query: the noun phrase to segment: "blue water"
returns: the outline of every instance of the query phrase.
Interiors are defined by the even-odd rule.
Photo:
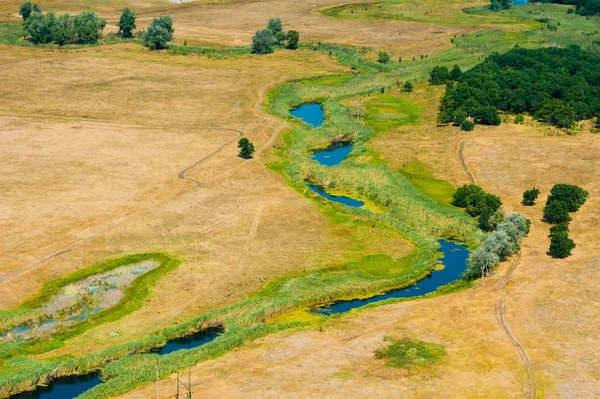
[[[526,5],[528,4],[528,0],[513,0],[513,5]]]
[[[20,393],[9,397],[9,399],[71,399],[76,397],[88,390],[102,383],[98,373],[92,373],[87,375],[75,376],[61,377],[52,381],[46,386],[39,387],[34,391]]]
[[[211,342],[220,336],[224,331],[220,328],[210,328],[205,330],[202,330],[194,334],[168,341],[166,345],[158,349],[156,353],[160,355],[165,355],[179,350],[195,348]]]
[[[290,114],[297,118],[301,119],[314,127],[320,127],[324,122],[324,111],[320,103],[308,103],[299,106],[291,110]]]
[[[441,270],[435,270],[428,276],[411,286],[404,288],[393,290],[386,293],[369,298],[335,302],[336,303],[312,310],[316,313],[328,316],[332,314],[337,314],[347,312],[353,309],[372,303],[392,298],[409,298],[422,296],[435,291],[440,287],[451,283],[459,279],[462,273],[466,270],[469,253],[466,246],[464,245],[442,240],[439,243],[441,247],[440,251],[445,255],[440,261],[445,267]]]
[[[351,142],[343,142],[334,144],[327,149],[314,152],[311,158],[321,164],[329,167],[338,165],[352,152],[353,146]]]
[[[343,196],[337,196],[331,195],[327,193],[321,189],[311,184],[307,184],[308,188],[319,195],[331,201],[343,204],[352,207],[360,207],[364,206],[364,202],[362,201]]]

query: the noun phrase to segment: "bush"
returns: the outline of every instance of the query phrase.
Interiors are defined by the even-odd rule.
[[[549,237],[550,237],[559,233],[567,233],[567,235],[570,231],[568,223],[558,223],[560,224],[553,225],[550,229],[550,233]]]
[[[135,12],[126,7],[125,7],[122,12],[120,19],[117,25],[119,28],[119,34],[124,38],[133,38],[133,30],[136,29],[136,22],[135,24],[136,19]]]
[[[272,32],[275,39],[276,44],[281,45],[285,39],[285,35],[283,31],[283,25],[281,19],[277,18],[273,18],[268,21],[267,29],[271,31]]]
[[[538,197],[540,193],[539,189],[538,189],[534,187],[534,188],[527,190],[523,193],[523,199],[522,204],[526,206],[533,206]]]
[[[378,58],[377,62],[384,64],[386,64],[390,62],[391,58],[390,54],[384,51],[378,53]]]
[[[25,1],[20,7],[19,11],[19,15],[21,15],[23,20],[24,20],[28,19],[31,15],[33,11],[32,7],[32,3],[28,1]]]
[[[589,193],[576,185],[562,184],[556,184],[551,190],[547,203],[558,201],[565,203],[569,212],[575,212],[579,210],[580,206],[586,202]]]
[[[560,223],[567,223],[572,220],[569,214],[568,206],[565,202],[561,201],[555,201],[551,202],[547,202],[547,203],[544,209],[544,220],[549,223],[555,224]]]
[[[152,22],[148,27],[144,35],[144,44],[152,50],[159,50],[167,48],[167,44],[173,37],[174,30],[171,16],[162,16],[158,18],[154,18]]]
[[[454,118],[453,122],[454,126],[461,126],[467,119],[468,115],[465,111],[461,110],[459,110],[454,113]]]
[[[272,31],[268,29],[257,31],[253,38],[252,53],[255,54],[268,54],[273,52],[273,48],[276,43],[276,39]]]
[[[406,81],[404,85],[403,84],[402,92],[404,92],[408,93],[413,92],[413,85],[410,81]]]
[[[468,185],[464,185],[458,189],[453,195],[452,205],[466,209],[466,213],[473,217],[479,216],[484,211],[490,216],[500,208],[501,204],[500,198],[495,195],[486,193],[481,187],[473,184]]]
[[[451,80],[458,80],[462,75],[462,71],[458,65],[454,65],[449,75]]]
[[[571,251],[576,247],[576,245],[573,240],[568,237],[568,233],[564,232],[560,232],[551,235],[551,241],[548,253],[555,258],[565,258],[571,255]]]
[[[490,9],[491,11],[495,12],[507,9],[510,9],[512,5],[512,0],[491,0]]]
[[[524,122],[524,115],[522,114],[518,114],[515,116],[514,123],[517,124],[523,124]]]
[[[94,44],[101,38],[101,34],[107,22],[102,18],[98,17],[94,11],[85,11],[75,16],[73,23],[75,31],[76,42],[82,44]]]

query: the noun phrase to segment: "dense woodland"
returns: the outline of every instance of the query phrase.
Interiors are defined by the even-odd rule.
[[[475,123],[486,124],[499,124],[498,110],[515,114],[528,113],[541,120],[562,128],[570,128],[575,121],[591,118],[600,114],[600,56],[573,46],[566,48],[547,48],[532,50],[516,48],[504,54],[494,54],[486,58],[484,62],[459,75],[454,80],[449,73],[447,79],[436,79],[435,84],[447,83],[446,92],[441,102],[439,119],[441,123],[453,122],[457,116],[461,117],[467,114],[474,118]]]

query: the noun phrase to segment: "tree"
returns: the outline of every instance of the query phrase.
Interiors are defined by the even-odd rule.
[[[461,124],[460,127],[461,130],[466,131],[470,131],[474,130],[475,125],[472,121],[468,120],[464,120]]]
[[[410,81],[406,81],[404,85],[403,84],[402,92],[404,92],[408,93],[413,92],[413,85]]]
[[[522,114],[518,114],[515,116],[514,123],[517,124],[523,124],[524,122],[524,115]]]
[[[523,193],[523,199],[522,204],[526,206],[533,206],[540,193],[539,189],[538,189],[534,187],[534,188],[527,190]]]
[[[462,71],[458,65],[454,65],[451,71],[450,72],[450,79],[453,80],[458,80],[462,75]]]
[[[95,44],[101,37],[101,32],[107,23],[104,19],[97,16],[94,11],[85,11],[75,16],[73,20],[76,40],[77,43],[84,44]]]
[[[567,233],[567,235],[570,231],[568,224],[569,223],[558,223],[560,224],[553,225],[550,229],[550,233],[549,237],[561,233]]]
[[[562,223],[567,223],[571,221],[568,209],[568,205],[562,201],[551,201],[553,202],[548,202],[544,208],[544,220],[548,222],[553,224]]]
[[[475,123],[479,124],[488,125],[500,125],[501,119],[495,107],[491,106],[487,106],[485,107],[479,107],[473,111],[473,116]]]
[[[454,126],[460,126],[464,123],[468,116],[466,112],[462,110],[459,110],[454,113],[454,120],[453,122]]]
[[[19,13],[19,15],[21,15],[23,20],[25,20],[29,18],[33,11],[31,2],[27,1],[20,6]]]
[[[267,29],[271,30],[276,41],[276,43],[280,45],[285,39],[285,35],[283,31],[283,25],[281,19],[277,18],[274,18],[269,20],[267,27]]]
[[[42,12],[42,10],[40,6],[38,5],[40,4],[33,4],[32,11],[35,12]]]
[[[287,42],[285,47],[288,49],[292,50],[296,50],[298,48],[300,35],[298,34],[300,33],[294,30],[290,30],[287,34]]]
[[[495,12],[511,8],[513,0],[491,0],[490,10]]]
[[[53,35],[55,31],[55,25],[56,19],[54,13],[50,12],[46,14],[42,14],[41,12],[34,12],[24,22],[24,31],[30,36],[30,40],[35,44],[44,43],[50,43],[53,39]]]
[[[246,159],[250,158],[255,151],[254,145],[246,138],[241,138],[238,143],[238,148],[240,149],[239,156]]]
[[[253,38],[253,42],[252,51],[253,54],[268,54],[273,52],[273,46],[277,43],[273,33],[270,29],[263,29],[265,30],[258,31]]]
[[[479,216],[484,210],[489,214],[488,217],[490,216],[500,208],[501,204],[500,198],[495,195],[486,193],[481,187],[473,184],[468,185],[464,185],[458,189],[453,195],[452,205],[463,208],[466,208],[466,213],[473,217]]]
[[[53,26],[52,36],[52,40],[57,44],[62,46],[66,44],[73,43],[75,40],[75,30],[74,19],[70,18],[69,14],[66,13],[57,18]]]
[[[450,73],[447,67],[437,66],[435,67],[434,67],[430,73],[430,77],[429,82],[433,85],[441,85],[447,83],[450,77]]]
[[[162,16],[154,19],[147,29],[144,41],[146,46],[153,50],[159,50],[167,48],[167,42],[173,39],[174,30],[171,16]]]
[[[569,238],[568,233],[563,232],[559,232],[550,236],[551,241],[549,249],[549,253],[552,257],[559,258],[565,258],[571,255],[571,251],[576,247],[576,245],[573,240]]]
[[[575,120],[575,110],[567,103],[558,99],[551,99],[544,103],[544,104],[537,114],[538,118],[556,126],[560,128],[570,128],[573,124]]]
[[[117,25],[119,28],[119,34],[124,38],[132,38],[133,34],[132,32],[136,27],[136,17],[135,12],[126,7],[123,10]]]
[[[547,202],[548,203],[557,201],[562,202],[566,205],[568,212],[575,212],[579,210],[580,206],[586,202],[589,193],[576,185],[564,184],[556,184],[551,190]]]

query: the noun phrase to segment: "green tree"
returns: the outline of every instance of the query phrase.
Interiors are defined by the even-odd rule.
[[[544,208],[544,220],[548,222],[553,224],[562,223],[567,223],[571,221],[571,218],[569,214],[568,207],[566,203],[562,201],[555,201],[551,202],[548,202]]]
[[[413,92],[413,85],[410,81],[406,81],[404,85],[403,84],[402,92],[404,92],[408,93]]]
[[[287,42],[285,47],[288,49],[292,50],[296,50],[298,48],[300,37],[299,32],[298,32],[294,30],[290,30],[287,34]]]
[[[62,46],[66,44],[73,43],[75,40],[75,30],[74,19],[70,18],[69,14],[65,13],[57,18],[53,26],[52,36],[52,40],[57,44]]]
[[[460,127],[461,130],[466,131],[470,131],[474,130],[475,125],[472,121],[468,120],[464,120],[461,124]]]
[[[573,124],[575,120],[575,110],[567,103],[558,99],[551,99],[544,103],[544,104],[537,114],[538,118],[543,120],[560,128],[570,128]]]
[[[454,120],[453,122],[454,126],[460,126],[466,121],[468,116],[466,112],[462,110],[459,110],[454,113]]]
[[[513,0],[491,0],[490,10],[495,12],[511,8]]]
[[[32,3],[28,1],[25,1],[20,7],[19,11],[19,15],[21,15],[23,20],[25,20],[29,18],[33,11],[32,8]]]
[[[459,79],[460,78],[462,74],[462,70],[461,69],[458,65],[454,65],[451,71],[450,72],[450,79],[455,81]]]
[[[55,26],[56,18],[54,13],[50,12],[46,14],[42,14],[41,12],[34,12],[24,22],[24,30],[30,37],[31,42],[35,44],[44,43],[50,43],[53,39],[53,35],[55,31]]]
[[[40,4],[33,4],[32,11],[35,12],[42,12],[42,10],[40,6],[38,5]]]
[[[569,223],[564,222],[552,226],[550,229],[550,233],[549,237],[561,233],[567,233],[567,235],[570,231],[568,224]]]
[[[450,73],[447,67],[437,66],[435,67],[434,67],[430,73],[430,77],[429,82],[433,85],[441,85],[447,83],[450,77]]]
[[[547,202],[548,203],[559,201],[565,204],[569,212],[575,212],[579,210],[580,206],[586,202],[589,193],[576,185],[564,184],[556,184],[551,190]]]
[[[491,106],[482,107],[476,108],[473,112],[473,118],[476,124],[490,125],[500,125],[501,119],[495,107]]]
[[[136,29],[136,17],[135,12],[130,9],[126,7],[123,10],[117,25],[119,28],[119,34],[124,38],[133,38],[133,30]]]
[[[388,52],[382,51],[378,53],[378,58],[377,62],[384,64],[386,64],[390,62],[391,58],[390,54]]]
[[[85,11],[75,16],[73,20],[76,40],[77,43],[84,44],[95,44],[101,37],[101,32],[104,28],[107,22],[102,18],[98,17],[94,11]]]
[[[154,19],[147,29],[144,40],[145,45],[152,50],[159,50],[167,48],[167,44],[173,37],[174,30],[171,16],[162,16]]]
[[[255,54],[268,54],[273,52],[273,47],[276,43],[276,39],[273,33],[270,29],[263,29],[265,30],[258,31],[253,38],[252,53]]]
[[[522,114],[518,114],[515,116],[514,123],[517,124],[523,124],[524,122],[524,115]]]
[[[523,199],[522,204],[526,206],[533,206],[538,197],[540,193],[539,189],[538,189],[534,187],[534,188],[527,190],[523,193]]]
[[[271,30],[276,41],[276,44],[281,45],[282,43],[285,39],[285,35],[283,31],[283,26],[282,22],[280,18],[273,18],[268,21],[267,29]]]
[[[239,156],[246,159],[250,158],[255,151],[254,145],[246,138],[241,138],[238,143],[238,148],[240,149]]]
[[[569,238],[568,233],[562,232],[551,235],[550,240],[549,254],[553,257],[558,258],[565,258],[571,255],[571,252],[576,246],[575,242]]]

